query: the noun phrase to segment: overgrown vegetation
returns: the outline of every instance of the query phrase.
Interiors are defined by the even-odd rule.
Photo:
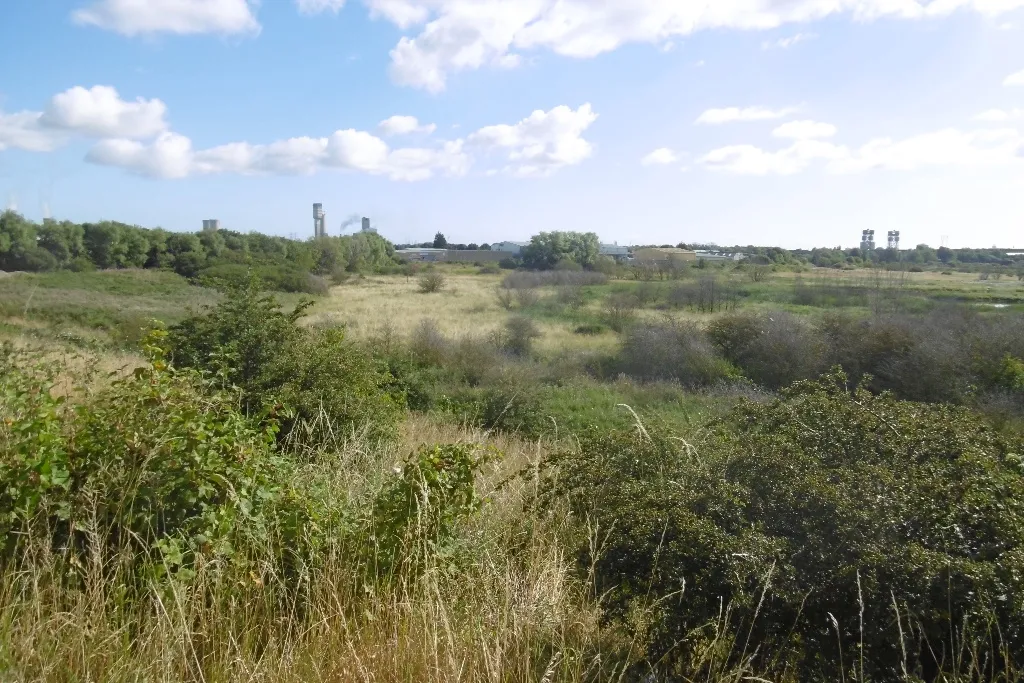
[[[436,266],[393,277],[357,277],[317,301],[269,294],[267,278],[247,264],[201,288],[160,269],[18,275],[0,280],[7,344],[0,358],[0,520],[0,678],[7,680],[522,680],[1021,681],[1024,597],[1024,348],[1016,282],[959,279],[955,285],[884,273],[753,277],[746,266],[688,266],[666,277],[636,278],[627,267],[600,274],[563,265],[542,272],[496,275]],[[436,273],[446,285],[442,294],[421,294],[420,277]],[[361,318],[352,301],[374,291]]]

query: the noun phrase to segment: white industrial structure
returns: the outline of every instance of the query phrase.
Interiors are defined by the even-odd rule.
[[[203,232],[215,232],[219,230],[220,226],[220,221],[217,219],[203,219]]]
[[[362,217],[361,228],[361,232],[368,233],[377,233],[377,229],[371,226],[370,218],[366,217]]]
[[[871,251],[875,250],[875,241],[874,230],[863,230],[860,246],[861,250]]]
[[[898,231],[889,231],[887,235],[887,245],[888,249],[899,250],[900,232]]]
[[[612,244],[599,244],[599,254],[609,256],[616,258],[625,258],[629,256],[629,248],[625,246],[620,246],[616,243]]]
[[[314,203],[313,206],[314,230],[314,238],[321,238],[327,236],[326,220],[326,216],[321,203]]]
[[[529,243],[525,242],[514,242],[507,241],[503,242],[491,243],[491,250],[508,253],[515,255],[519,255],[524,247],[528,246]]]

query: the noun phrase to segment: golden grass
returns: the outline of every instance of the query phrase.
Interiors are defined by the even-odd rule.
[[[420,292],[417,279],[400,276],[375,276],[332,288],[328,297],[317,301],[306,320],[307,324],[344,324],[355,338],[371,338],[386,327],[406,338],[424,319],[433,319],[447,336],[486,336],[501,327],[511,314],[499,305],[496,295],[502,276],[447,274],[447,285],[441,292],[426,294]],[[584,336],[573,333],[574,326],[570,321],[537,320],[542,336],[537,341],[538,351],[548,354],[568,349],[576,351],[611,350],[617,342],[615,335]],[[552,296],[554,291],[549,288],[541,295]]]

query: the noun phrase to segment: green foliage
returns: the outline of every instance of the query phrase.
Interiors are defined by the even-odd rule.
[[[258,415],[266,406],[282,402],[294,411],[296,419],[285,424],[285,433],[291,433],[296,425],[346,434],[354,428],[365,429],[379,437],[392,438],[399,414],[396,402],[387,390],[392,380],[388,373],[362,349],[346,341],[341,330],[311,330],[298,324],[311,302],[302,302],[290,312],[282,311],[275,297],[261,292],[257,281],[251,278],[243,287],[229,286],[222,302],[184,320],[170,329],[168,346],[175,365],[199,368],[220,376],[229,384],[240,388],[246,411]]]
[[[619,365],[621,371],[633,377],[644,380],[675,380],[688,387],[694,388],[711,385],[736,375],[735,371],[714,347],[704,332],[694,325],[678,323],[674,324],[638,325],[630,329],[626,335],[620,352]]]
[[[17,534],[49,534],[53,547],[86,552],[96,542],[112,549],[133,548],[141,559],[174,549],[167,568],[190,565],[197,554],[230,558],[241,528],[249,535],[266,533],[266,513],[279,496],[286,465],[272,450],[278,425],[273,414],[250,418],[237,411],[237,396],[193,371],[178,371],[166,365],[155,336],[146,347],[151,361],[126,378],[114,380],[109,388],[74,406],[52,395],[53,374],[42,365],[28,366],[7,351],[0,361],[0,413],[5,417],[0,427],[0,526],[7,556],[16,551]]]
[[[758,654],[803,680],[836,680],[841,666],[859,680],[899,680],[904,670],[928,677],[957,665],[952,654],[963,645],[994,659],[1024,649],[1024,443],[1008,441],[963,409],[918,404],[846,389],[846,377],[837,373],[820,382],[799,383],[771,403],[742,403],[696,444],[649,432],[588,433],[577,448],[552,457],[543,486],[544,498],[552,507],[564,499],[577,519],[598,530],[601,551],[581,540],[580,569],[593,571],[609,617],[630,625],[649,643],[648,661],[660,661],[666,671],[681,671],[690,656],[708,643],[699,635],[727,609]],[[742,643],[727,656],[744,657]]]
[[[425,560],[444,552],[444,545],[451,540],[459,523],[479,510],[483,502],[476,492],[475,479],[481,467],[489,458],[478,453],[475,447],[461,444],[444,444],[422,447],[385,483],[373,502],[370,529],[371,563],[377,574],[386,576],[398,572],[419,571]]]
[[[592,267],[599,256],[599,239],[595,233],[566,232],[556,231],[554,232],[543,232],[532,237],[530,244],[523,249],[521,255],[524,265],[528,268],[539,270],[547,270],[555,268],[560,262],[573,263],[580,267]]]
[[[519,357],[527,357],[532,353],[534,341],[543,335],[531,318],[521,315],[513,315],[508,318],[500,331],[496,333],[497,346],[508,354]]]
[[[423,293],[436,293],[442,291],[446,284],[447,280],[443,273],[436,271],[426,273],[419,278],[419,290]]]

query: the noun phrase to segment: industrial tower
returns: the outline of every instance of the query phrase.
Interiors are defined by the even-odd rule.
[[[873,251],[875,248],[874,230],[863,230],[860,246],[861,250]]]
[[[886,248],[899,251],[900,231],[889,231],[887,235],[888,240]]]
[[[326,216],[321,203],[314,203],[313,206],[314,230],[314,238],[321,238],[327,236],[326,221]]]

